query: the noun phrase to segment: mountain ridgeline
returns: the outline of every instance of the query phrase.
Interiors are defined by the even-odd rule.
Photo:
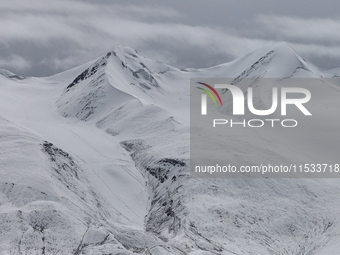
[[[233,255],[250,254],[273,255],[322,255],[338,241],[340,200],[338,185],[326,185],[322,179],[244,179],[189,178],[190,158],[190,106],[190,78],[233,78],[233,85],[241,84],[243,79],[274,78],[335,78],[334,72],[322,73],[314,70],[285,42],[261,48],[231,62],[205,69],[180,69],[143,57],[129,47],[118,47],[90,63],[47,78],[24,77],[0,70],[0,254],[99,254],[126,255],[130,254],[151,255]],[[275,164],[302,155],[281,150],[284,138],[278,144],[266,138],[265,134],[230,137],[226,144],[227,158],[244,163],[252,157],[268,159]],[[220,94],[225,104],[218,109],[223,114],[229,114],[232,106],[228,90]],[[266,107],[266,98],[258,96],[257,107]],[[336,100],[327,102],[327,107],[338,107]],[[333,96],[339,98],[339,91],[334,89]],[[239,86],[244,92],[247,87]]]

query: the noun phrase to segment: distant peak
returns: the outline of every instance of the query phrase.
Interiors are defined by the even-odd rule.
[[[120,54],[126,55],[130,55],[134,57],[138,57],[138,54],[136,50],[130,47],[126,46],[118,46],[114,48],[113,52],[114,52],[118,55],[122,55]]]
[[[291,47],[289,43],[282,41],[284,42],[277,42],[271,43],[268,45],[261,48],[255,51],[257,51],[264,50],[270,52],[268,51],[273,51],[278,53],[279,52],[283,52],[291,54],[296,54],[296,51]]]
[[[7,78],[12,79],[17,79],[21,80],[26,78],[25,77],[20,75],[15,74],[9,71],[4,69],[0,69],[0,75],[2,75]]]
[[[262,48],[262,50],[265,49],[265,52],[274,52],[276,57],[272,60],[274,61],[277,68],[282,68],[280,69],[286,68],[287,70],[293,68],[293,72],[294,74],[297,69],[303,69],[310,72],[311,73],[316,76],[318,76],[316,72],[309,65],[295,50],[290,44],[284,41],[283,42],[279,42],[273,43],[269,45],[266,47]],[[261,49],[257,51],[261,52]]]
[[[280,42],[277,42],[272,44],[276,47],[274,48],[284,48],[292,50],[295,50],[289,45],[290,44],[284,41]]]

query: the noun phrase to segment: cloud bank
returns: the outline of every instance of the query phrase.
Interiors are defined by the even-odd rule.
[[[326,11],[314,12],[317,6],[313,8],[313,1],[309,1],[309,9],[303,6],[304,0],[292,8],[284,6],[277,9],[276,3],[270,4],[263,0],[257,1],[246,1],[248,5],[214,0],[210,1],[190,0],[184,2],[151,0],[143,1],[101,1],[97,3],[93,1],[53,0],[11,0],[0,1],[0,67],[20,74],[32,76],[48,76],[68,69],[94,59],[119,45],[126,45],[134,48],[143,55],[181,68],[192,67],[200,68],[207,67],[230,61],[241,55],[267,44],[278,41],[287,41],[301,55],[308,61],[322,69],[327,69],[340,66],[339,28],[340,20],[336,13],[326,16]],[[304,9],[297,17],[295,13],[300,4]],[[324,5],[324,9],[334,9],[334,5],[328,7]]]

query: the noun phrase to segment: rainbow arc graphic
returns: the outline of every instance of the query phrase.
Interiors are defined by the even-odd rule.
[[[211,98],[215,105],[217,105],[217,101],[215,97],[216,96],[221,106],[222,106],[222,102],[221,98],[219,94],[211,85],[201,82],[197,82],[197,83],[202,85],[208,88],[209,89],[198,87],[197,88],[203,91]]]

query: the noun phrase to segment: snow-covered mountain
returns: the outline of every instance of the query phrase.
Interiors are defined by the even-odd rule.
[[[91,62],[51,77],[41,78],[23,77],[4,71],[0,71],[0,241],[0,254],[188,254],[192,255],[229,254],[291,255],[336,254],[339,240],[340,183],[318,179],[189,179],[189,79],[205,77],[232,77],[239,81],[246,78],[317,78],[323,76],[315,71],[284,42],[262,48],[232,62],[205,69],[189,69],[181,70],[143,57],[131,48],[121,46]],[[290,152],[283,151],[264,136],[258,135],[251,141],[246,137],[230,138],[230,150],[239,151],[240,159],[263,158],[277,162],[293,157],[300,157],[299,148]],[[340,104],[340,95],[335,85],[332,89],[332,108]],[[266,147],[266,154],[258,145],[258,140]]]
[[[1,69],[0,70],[0,75],[1,75],[7,78],[13,79],[17,79],[22,80],[20,79],[25,79],[25,77],[23,76],[18,75],[11,72],[7,70]]]

